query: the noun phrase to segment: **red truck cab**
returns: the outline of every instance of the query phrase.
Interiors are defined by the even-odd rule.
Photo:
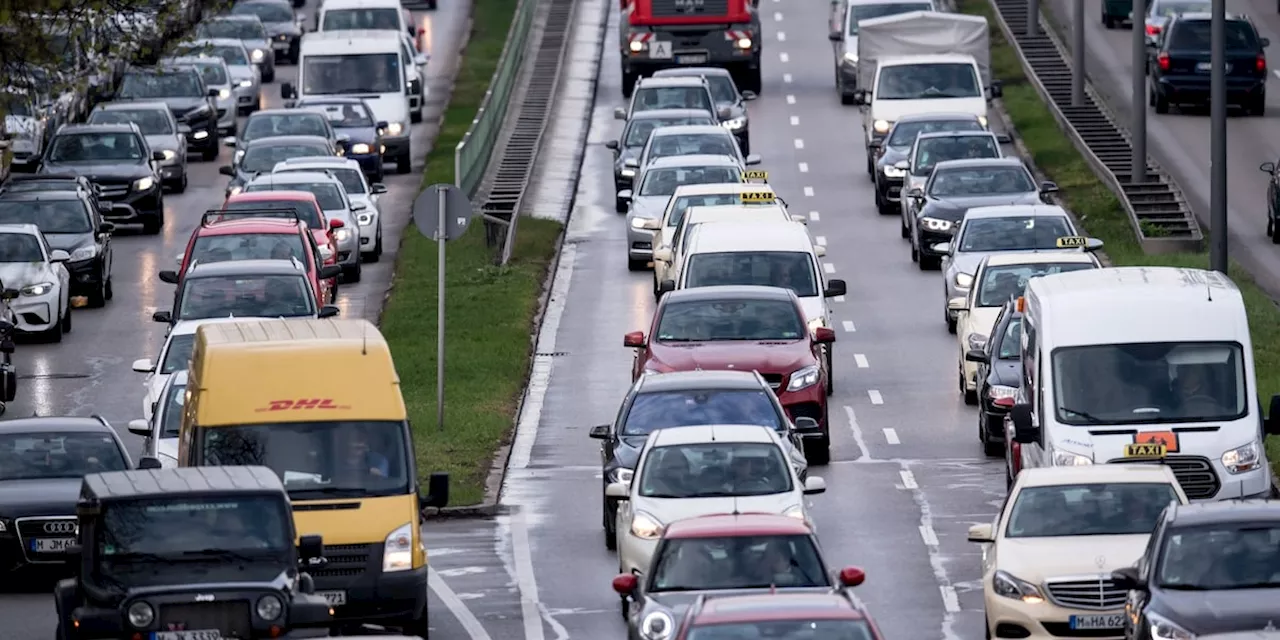
[[[686,66],[714,66],[729,69],[738,88],[759,93],[761,89],[761,24],[753,0],[621,0],[623,15],[620,25],[621,60],[624,96],[629,97],[636,81],[661,69]]]

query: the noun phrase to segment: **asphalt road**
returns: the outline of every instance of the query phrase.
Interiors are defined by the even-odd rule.
[[[143,376],[130,370],[133,359],[156,356],[163,342],[165,327],[150,320],[153,311],[170,307],[174,288],[159,281],[157,271],[172,268],[174,256],[182,251],[202,212],[220,206],[228,178],[218,174],[218,166],[230,163],[231,149],[224,148],[216,162],[189,162],[189,189],[183,194],[166,194],[166,226],[159,236],[144,236],[131,228],[120,231],[113,240],[115,255],[113,271],[114,299],[103,309],[76,309],[73,330],[60,344],[21,344],[15,356],[20,376],[17,402],[10,403],[5,418],[53,415],[102,415],[121,432],[136,458],[141,442],[125,430],[128,421],[140,416]],[[429,92],[423,122],[413,127],[414,172],[398,176],[389,167],[385,181],[389,191],[381,199],[386,252],[378,263],[364,265],[362,283],[340,287],[341,316],[375,319],[389,283],[401,234],[408,222],[411,204],[420,186],[422,163],[437,129],[462,33],[469,17],[470,0],[440,3],[438,11],[414,13],[421,30],[421,45],[431,56],[428,82]],[[56,622],[47,581],[25,577],[21,580],[0,577],[0,639],[52,638]],[[296,67],[279,67],[276,82],[263,88],[263,108],[283,107],[278,83],[295,80]],[[300,11],[308,14],[319,4],[314,0]]]
[[[1091,81],[1120,117],[1122,126],[1129,126],[1134,105],[1148,110],[1148,152],[1174,177],[1207,230],[1210,190],[1210,122],[1207,110],[1156,115],[1146,104],[1146,95],[1132,95],[1131,32],[1128,28],[1108,30],[1100,22],[1100,0],[1086,0],[1086,68]],[[1228,187],[1229,201],[1228,222],[1231,257],[1241,262],[1272,296],[1280,296],[1280,251],[1265,237],[1267,176],[1258,170],[1258,164],[1280,158],[1280,85],[1270,82],[1266,117],[1247,117],[1230,110],[1227,128]],[[1229,11],[1250,15],[1262,35],[1274,43],[1268,54],[1272,73],[1280,78],[1280,55],[1275,47],[1280,44],[1280,20],[1273,0],[1232,0]],[[1070,0],[1050,0],[1056,22],[1070,34],[1072,9]]]

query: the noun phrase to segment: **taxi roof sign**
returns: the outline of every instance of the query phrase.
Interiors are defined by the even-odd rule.
[[[772,192],[758,191],[742,192],[740,195],[740,201],[745,204],[771,204],[777,201],[776,195]]]
[[[767,182],[768,178],[768,172],[761,170],[749,170],[744,172],[743,177],[743,182]]]
[[[1086,251],[1091,251],[1099,249],[1103,246],[1103,242],[1099,239],[1082,236],[1065,236],[1056,239],[1055,246],[1059,249],[1082,249]]]

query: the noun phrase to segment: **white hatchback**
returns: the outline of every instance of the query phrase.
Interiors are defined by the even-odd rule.
[[[162,391],[171,375],[188,368],[192,353],[197,330],[201,325],[240,321],[240,318],[213,318],[177,322],[167,335],[159,354],[155,361],[146,358],[133,361],[132,371],[147,374],[144,380],[143,421],[150,421],[157,402],[161,399]]]

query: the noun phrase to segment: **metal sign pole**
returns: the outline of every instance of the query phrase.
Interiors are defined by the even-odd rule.
[[[1085,48],[1086,44],[1085,35],[1085,0],[1074,0],[1073,23],[1073,43],[1072,48],[1073,60],[1071,93],[1072,97],[1072,106],[1083,106],[1085,102]]]
[[[1146,96],[1147,62],[1145,24],[1146,8],[1146,0],[1133,0],[1132,57],[1132,96]],[[1130,182],[1137,183],[1146,182],[1146,154],[1147,132],[1146,118],[1147,112],[1145,107],[1133,108],[1131,176]],[[1139,20],[1143,21],[1143,27],[1139,27]]]
[[[443,431],[445,420],[445,341],[446,303],[446,239],[448,235],[447,230],[447,205],[446,200],[448,192],[441,188],[438,197],[438,205],[439,209],[437,237],[438,251],[438,316],[437,339],[437,413],[438,429]]]
[[[1210,96],[1211,118],[1211,215],[1210,230],[1212,243],[1210,253],[1212,269],[1225,274],[1228,270],[1227,187],[1227,109],[1225,41],[1225,0],[1213,0],[1211,19],[1211,87]]]

